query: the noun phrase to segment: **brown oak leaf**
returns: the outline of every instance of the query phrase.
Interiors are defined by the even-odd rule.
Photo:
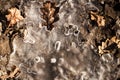
[[[43,14],[43,18],[45,21],[46,22],[42,24],[48,27],[47,28],[48,30],[52,30],[53,26],[54,28],[53,23],[57,21],[58,21],[59,17],[58,15],[59,9],[59,7],[56,7],[56,6],[55,2],[47,1],[44,3],[43,4],[43,8],[42,6],[41,10]]]
[[[7,20],[10,21],[9,26],[12,26],[18,22],[18,21],[23,20],[23,17],[21,15],[20,10],[19,10],[16,8],[10,8],[12,9],[8,9],[9,13],[10,14],[6,15]]]
[[[99,54],[102,55],[106,53],[111,53],[115,51],[115,49],[120,48],[120,39],[119,39],[115,36],[111,37],[113,38],[108,39],[104,42],[102,42],[102,43],[99,47],[98,45]]]
[[[91,11],[91,20],[93,20],[97,22],[98,26],[105,26],[105,20],[104,16],[101,16],[96,13]]]

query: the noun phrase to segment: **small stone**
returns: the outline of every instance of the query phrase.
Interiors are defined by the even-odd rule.
[[[34,60],[36,61],[36,63],[42,62],[40,63],[45,63],[45,61],[44,57],[41,57],[37,56],[37,58],[36,56]]]
[[[106,2],[102,1],[101,0],[101,4],[104,4]]]
[[[62,58],[59,58],[58,66],[59,66],[63,65],[65,60],[63,59],[65,58],[60,57]]]
[[[55,46],[56,51],[58,52],[60,49],[61,45],[61,41],[56,41]]]
[[[56,58],[51,58],[51,63],[56,63],[57,59],[56,61]]]

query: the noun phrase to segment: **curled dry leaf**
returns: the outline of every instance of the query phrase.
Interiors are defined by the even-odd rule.
[[[105,21],[104,17],[99,15],[96,13],[91,11],[90,13],[91,19],[92,20],[96,21],[99,27],[100,26],[105,26]]]
[[[105,50],[105,48],[109,45],[107,44],[109,40],[107,39],[104,43],[103,41],[101,46],[98,46],[99,52],[99,54],[100,56],[105,53],[110,53],[110,51],[109,50]]]
[[[101,55],[107,53],[112,53],[115,49],[120,48],[120,40],[116,38],[118,37],[115,36],[110,39],[107,39],[104,43],[103,41],[101,46],[98,46],[100,56]]]
[[[14,71],[10,73],[9,77],[11,78],[15,77],[16,74],[20,72],[19,68],[16,67]]]
[[[12,26],[18,22],[18,21],[23,20],[23,17],[21,15],[20,10],[19,10],[16,8],[10,8],[12,9],[8,9],[9,13],[10,14],[6,15],[7,20],[10,21],[9,26]]]
[[[116,39],[118,38],[115,36],[111,38],[111,42],[112,41],[117,44],[117,47],[120,48],[120,39]]]
[[[15,66],[15,69],[14,70],[9,73],[11,74],[7,74],[0,76],[0,79],[5,80],[9,78],[13,78],[17,76],[17,74],[21,73],[20,72],[20,69],[19,68]]]

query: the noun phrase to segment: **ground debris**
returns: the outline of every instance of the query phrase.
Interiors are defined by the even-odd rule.
[[[10,14],[6,15],[7,20],[10,21],[9,26],[12,26],[18,22],[18,21],[23,20],[23,17],[21,15],[20,10],[19,10],[16,8],[10,8],[12,9],[8,9],[9,13]]]
[[[0,55],[3,56],[4,56],[10,53],[11,51],[11,49],[9,43],[9,38],[7,37],[0,36]]]
[[[99,27],[100,26],[105,26],[105,20],[104,16],[101,16],[99,15],[95,12],[90,11],[92,12],[90,12],[91,20],[92,20],[96,21]]]
[[[0,76],[0,79],[5,80],[6,79],[13,78],[17,76],[18,76],[19,72],[20,74],[20,69],[18,67],[14,66],[12,71],[8,71],[10,72],[6,74]]]
[[[21,36],[19,34],[21,29],[16,27],[15,24],[21,20],[23,20],[23,18],[20,13],[20,11],[16,8],[12,8],[7,11],[11,12],[7,15],[3,15],[5,16],[4,17],[6,16],[7,20],[6,22],[9,21],[9,24],[2,25],[4,24],[2,20],[0,23],[0,70],[1,68],[0,73],[1,71],[0,76],[0,80],[5,80],[11,78],[9,79],[15,78],[19,71],[19,68],[15,67],[14,68],[14,69],[10,71],[6,69],[7,66],[9,62],[9,57],[13,49],[12,46],[12,42],[15,36],[17,35]]]
[[[120,1],[116,0],[104,1],[106,0],[9,0],[1,0],[0,2],[7,4],[0,5],[3,9],[0,12],[0,70],[0,80],[41,80],[98,80],[117,80],[117,76],[119,73],[120,60],[116,60],[120,57],[120,22],[119,15],[120,11],[116,11],[113,7],[120,2]],[[12,67],[11,65],[16,65]]]
[[[55,2],[47,1],[44,3],[43,4],[43,8],[41,8],[41,10],[43,14],[43,19],[47,22],[44,23],[45,27],[46,25],[48,30],[52,30],[53,26],[54,28],[53,23],[55,22],[59,19],[58,18],[59,7],[56,7],[56,6]]]
[[[118,48],[120,48],[120,40],[116,38],[118,37],[115,36],[110,39],[108,39],[104,42],[102,42],[101,46],[98,46],[100,56],[101,55],[107,53],[111,53],[116,52],[114,51]]]

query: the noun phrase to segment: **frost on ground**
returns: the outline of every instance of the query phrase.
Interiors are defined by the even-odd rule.
[[[119,21],[119,10],[116,10],[117,3],[120,3],[118,0],[113,1],[109,0],[108,1],[102,0],[27,0],[21,0],[15,1],[9,0],[4,7],[6,8],[1,9],[0,15],[0,28],[2,27],[2,32],[0,29],[2,35],[0,42],[0,73],[1,79],[29,80],[117,80],[120,76],[120,65],[119,34],[119,26],[120,28]],[[13,7],[17,7],[17,9],[21,11],[21,15],[23,16],[22,20],[17,21],[13,24],[5,19],[4,20],[2,16],[8,15],[8,13],[2,13],[5,11]],[[113,13],[105,11],[110,8]],[[8,25],[6,24],[11,25],[6,28],[3,27]],[[110,40],[115,36],[116,36],[114,40]],[[5,4],[4,0],[0,2]],[[12,26],[12,31],[11,29]]]

